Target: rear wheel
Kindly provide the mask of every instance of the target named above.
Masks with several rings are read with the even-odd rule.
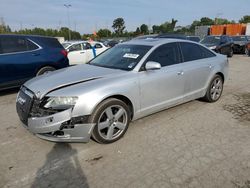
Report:
[[[48,73],[57,70],[55,68],[50,66],[45,66],[47,67],[43,67],[40,69],[39,70],[36,75],[37,76],[44,75],[42,74],[47,74]]]
[[[128,128],[130,120],[130,112],[128,106],[123,102],[119,100],[114,98],[111,98],[104,101],[99,105],[91,116],[89,122],[94,123],[96,123],[92,133],[92,136],[97,142],[105,144],[111,143],[116,141],[120,139],[124,135]]]
[[[203,99],[208,102],[216,102],[221,96],[223,89],[223,80],[221,76],[217,74],[216,74],[210,83],[208,88],[206,94]]]

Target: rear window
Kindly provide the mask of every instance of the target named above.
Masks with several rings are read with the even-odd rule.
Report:
[[[40,37],[42,38],[37,39],[46,46],[52,48],[63,48],[63,47],[56,38],[50,38]]]

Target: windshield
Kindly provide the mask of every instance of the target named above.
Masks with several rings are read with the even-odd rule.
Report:
[[[232,37],[233,41],[247,41],[246,38],[247,37],[241,36],[234,36],[236,37]]]
[[[62,45],[65,49],[72,44],[70,43],[62,43]]]
[[[123,44],[114,47],[108,50],[101,54],[91,61],[90,60],[89,64],[104,67],[117,69],[128,70],[128,71],[133,69],[147,52],[151,49],[152,46],[137,45]]]
[[[219,44],[220,42],[220,37],[214,36],[208,36],[204,38],[201,42],[203,44]]]

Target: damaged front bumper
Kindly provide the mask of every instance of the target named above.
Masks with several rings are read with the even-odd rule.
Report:
[[[71,116],[72,109],[68,109],[61,112],[55,113],[55,114],[43,117],[32,117],[28,118],[28,120],[27,125],[23,124],[25,128],[26,128],[31,132],[35,134],[39,137],[46,140],[57,142],[88,142],[91,136],[91,133],[95,124],[89,123],[77,123],[72,125],[67,123],[71,122],[72,117]]]

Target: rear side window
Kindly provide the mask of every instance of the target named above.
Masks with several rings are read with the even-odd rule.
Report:
[[[204,58],[208,58],[216,56],[216,55],[204,47],[203,46],[199,46],[201,49],[202,53],[202,57]]]
[[[53,48],[63,48],[63,47],[56,38],[51,38],[41,37],[37,40],[41,41],[41,43],[42,43],[48,47]]]
[[[82,50],[82,48],[81,44],[75,44],[70,47],[69,48],[70,53],[72,51],[78,51]]]
[[[201,49],[199,45],[193,43],[189,43],[181,42],[180,45],[182,51],[183,59],[184,57],[184,62],[192,61],[204,58],[204,53],[202,49]]]
[[[34,43],[21,37],[9,37],[5,36],[7,37],[1,37],[0,40],[0,44],[1,48],[0,52],[1,54],[10,53],[22,52],[29,51],[33,50],[38,49],[38,46],[34,44]]]
[[[147,61],[154,61],[160,63],[162,67],[167,66],[168,66],[180,63],[181,61],[179,50],[177,44],[178,43],[169,43],[161,46],[154,50],[154,51],[149,57]]]

